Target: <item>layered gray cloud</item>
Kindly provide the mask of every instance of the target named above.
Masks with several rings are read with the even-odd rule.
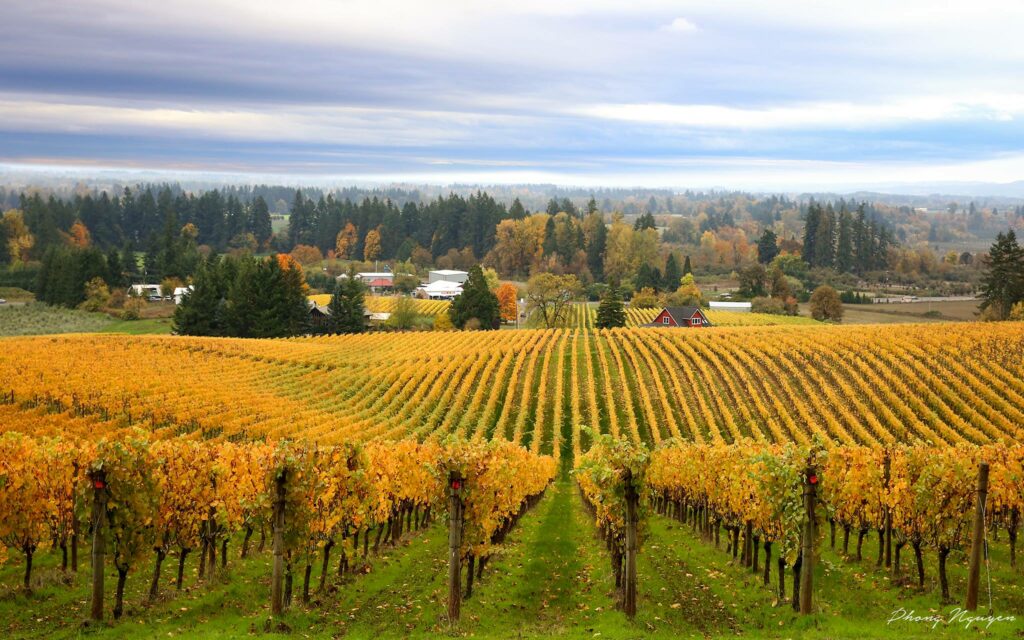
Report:
[[[4,162],[200,168],[305,173],[366,177],[679,185],[864,184],[877,180],[1011,180],[1024,178],[1024,89],[1018,81],[1024,61],[1024,4],[1007,2],[780,2],[544,1],[476,2],[179,0],[148,4],[121,0],[75,1],[0,2],[0,159]]]

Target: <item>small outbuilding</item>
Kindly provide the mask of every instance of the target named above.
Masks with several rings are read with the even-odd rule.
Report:
[[[714,301],[709,303],[712,310],[717,310],[737,312],[752,312],[752,302]]]
[[[326,325],[330,316],[330,310],[328,306],[311,303],[310,306],[310,317],[309,315],[310,325],[314,328],[320,328]]]
[[[331,314],[329,305],[322,305],[309,300],[309,320],[311,328],[318,329],[324,327],[329,321]],[[364,308],[363,316],[365,323],[369,324],[373,320],[375,315],[379,316],[381,314],[375,314]],[[383,314],[389,317],[390,314]]]
[[[650,327],[677,327],[700,328],[712,326],[705,313],[700,307],[694,306],[688,306],[684,307],[667,307],[662,309],[652,322],[643,326]]]
[[[354,275],[359,280],[367,287],[374,291],[384,290],[393,288],[394,284],[394,274],[388,270],[381,272],[360,272]],[[348,274],[342,274],[335,278],[339,281],[349,278]]]
[[[468,278],[468,272],[465,271],[441,269],[443,270],[432,270],[428,272],[428,283],[433,283],[441,281],[461,284],[465,283]]]

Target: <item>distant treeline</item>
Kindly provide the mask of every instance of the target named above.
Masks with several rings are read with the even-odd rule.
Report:
[[[866,205],[860,205],[852,213],[845,203],[841,201],[837,210],[831,203],[825,204],[811,202],[807,208],[805,222],[802,253],[803,260],[810,266],[835,269],[838,273],[852,273],[859,274],[888,268],[888,248],[895,243],[891,228],[873,215],[868,214]]]

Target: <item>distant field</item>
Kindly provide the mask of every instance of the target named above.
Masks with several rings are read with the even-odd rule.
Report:
[[[104,333],[117,333],[133,335],[164,334],[171,333],[173,326],[173,319],[166,317],[164,318],[157,318],[134,320],[114,320],[106,327],[101,331]]]
[[[0,287],[0,298],[7,300],[7,302],[26,302],[33,301],[35,298],[34,294],[27,290],[15,287]]]
[[[818,322],[808,317],[711,310],[705,310],[709,319],[714,326],[725,327],[793,325],[818,325]],[[661,310],[660,308],[634,308],[626,306],[626,327],[634,327],[650,324]],[[578,304],[575,309],[573,325],[580,328],[595,327],[597,306],[593,304]]]
[[[0,305],[0,336],[18,336],[48,334],[91,332],[102,331],[112,324],[113,320],[104,314],[92,313],[49,306],[41,303],[32,303],[21,305]]]
[[[751,326],[799,325],[814,325],[819,323],[808,317],[775,315],[724,311],[708,311],[708,316],[714,325],[726,327]],[[588,303],[576,303],[572,312],[571,326],[579,328],[594,328],[596,320],[596,305]],[[626,306],[626,327],[633,327],[650,323],[660,310],[655,308],[634,309]],[[441,300],[425,300],[413,299],[414,305],[418,313],[425,315],[437,315],[446,311],[451,303]],[[393,310],[395,302],[398,298],[394,296],[366,296],[366,307],[372,312],[389,312]],[[331,294],[311,295],[309,299],[322,306],[330,302]]]
[[[94,332],[134,334],[166,334],[171,332],[172,324],[171,318],[156,318],[133,321],[116,320],[103,313],[94,313],[51,306],[40,303],[28,303],[30,304],[0,305],[0,336],[19,336]]]
[[[844,305],[843,324],[883,324],[952,321],[977,321],[978,301],[968,300],[964,301],[901,303],[878,304]],[[809,314],[809,305],[801,304],[801,313]]]
[[[424,315],[436,315],[446,312],[450,303],[445,300],[423,300],[413,298],[413,306],[417,313]],[[397,296],[365,296],[365,306],[369,311],[377,313],[391,312],[398,298]],[[332,296],[328,294],[316,294],[308,297],[315,303],[321,305],[328,305]]]

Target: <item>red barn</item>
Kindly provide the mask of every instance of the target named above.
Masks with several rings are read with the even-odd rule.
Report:
[[[689,327],[696,328],[712,326],[706,315],[699,307],[693,306],[685,307],[666,307],[660,312],[650,324],[644,325],[650,327]]]

